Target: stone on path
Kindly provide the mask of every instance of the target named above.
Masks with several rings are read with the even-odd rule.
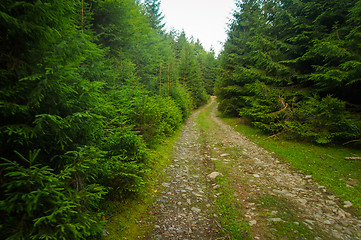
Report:
[[[193,206],[191,210],[195,212],[200,213],[201,211],[201,209],[194,207]]]
[[[157,198],[156,201],[160,202],[164,202],[164,203],[168,201],[162,198]]]
[[[197,197],[202,197],[203,195],[193,192],[192,194]]]
[[[344,205],[345,203],[344,207],[347,208],[351,207],[354,205],[349,201],[344,201]]]
[[[270,218],[267,220],[274,222],[283,222],[285,221],[280,218]]]
[[[215,180],[219,175],[223,175],[221,173],[217,172],[213,172],[207,176],[209,177],[209,178],[213,180]]]

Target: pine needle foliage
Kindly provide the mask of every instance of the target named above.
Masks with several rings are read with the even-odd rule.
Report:
[[[321,0],[307,1],[269,0],[264,1],[254,0],[238,1],[233,21],[229,25],[228,37],[220,62],[221,68],[217,85],[216,92],[220,100],[220,110],[224,113],[249,118],[254,125],[271,134],[283,134],[288,137],[308,140],[321,144],[333,142],[346,142],[361,139],[361,104],[359,94],[361,90],[360,79],[360,50],[359,25],[360,1],[325,1]]]
[[[216,71],[216,58],[190,40],[177,33],[168,33],[162,30],[162,16],[159,10],[159,1],[149,1],[147,6],[134,0],[67,0],[61,1],[45,0],[23,1],[5,0],[0,2],[0,81],[0,180],[1,184],[0,205],[0,239],[100,239],[102,234],[102,204],[104,200],[123,201],[138,194],[147,181],[145,175],[154,167],[148,150],[178,129],[194,108],[207,101],[208,96],[203,86],[207,83],[209,90],[213,87],[214,77],[210,72]],[[206,62],[199,56],[208,56]],[[184,72],[188,78],[183,81]],[[185,63],[187,67],[186,72],[183,68]],[[187,59],[182,59],[185,52]]]

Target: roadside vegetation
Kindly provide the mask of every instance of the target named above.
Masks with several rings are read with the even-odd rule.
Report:
[[[361,38],[361,1],[349,0],[312,0],[289,1],[279,0],[246,0],[237,2],[237,8],[234,12],[234,17],[228,28],[228,38],[224,46],[224,50],[220,56],[220,72],[215,91],[220,102],[219,108],[222,113],[232,116],[247,117],[254,126],[269,134],[321,144],[336,143],[352,143],[359,147],[361,146]]]
[[[134,0],[111,0],[18,1],[6,0],[0,2],[0,40],[1,44],[0,61],[0,172],[1,193],[0,198],[0,239],[99,239],[103,234],[103,227],[108,218],[113,215],[121,229],[132,231],[136,226],[118,217],[118,213],[146,200],[148,187],[155,169],[163,160],[163,155],[156,153],[165,139],[174,135],[187,118],[192,110],[206,103],[212,91],[217,63],[214,52],[205,51],[200,42],[186,36],[184,32],[165,32],[159,0],[149,0],[142,2]],[[139,214],[145,210],[139,205]]]
[[[180,135],[182,129],[178,129],[174,135],[164,140],[160,143],[154,146],[150,152],[150,158],[153,166],[145,177],[146,181],[145,185],[138,194],[130,198],[125,199],[121,201],[108,201],[103,204],[104,208],[104,216],[105,220],[104,224],[104,228],[109,234],[102,239],[116,240],[121,239],[127,239],[129,240],[150,237],[153,227],[151,223],[157,212],[151,210],[152,203],[158,194],[162,193],[162,186],[160,183],[164,181],[167,177],[163,171],[171,162],[172,155],[174,146]]]

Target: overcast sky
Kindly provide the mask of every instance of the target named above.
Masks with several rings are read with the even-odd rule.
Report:
[[[226,36],[227,24],[232,16],[232,13],[235,8],[235,0],[161,0],[161,10],[165,17],[163,21],[166,25],[167,30],[173,29],[180,31],[184,30],[188,38],[192,35],[195,40],[199,39],[203,46],[208,52],[212,45],[218,55],[222,47],[222,43],[225,42],[227,35]]]

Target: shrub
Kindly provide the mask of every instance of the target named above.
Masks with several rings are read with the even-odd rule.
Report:
[[[1,186],[4,197],[0,202],[0,207],[2,214],[1,223],[2,227],[1,236],[2,239],[91,239],[100,236],[101,228],[87,210],[85,202],[89,199],[95,199],[99,200],[104,193],[104,188],[95,185],[91,188],[84,189],[77,191],[71,188],[68,184],[77,169],[73,167],[57,175],[52,169],[35,163],[39,151],[32,151],[28,160],[19,154],[24,166],[14,161],[3,159],[6,162],[0,165],[4,168],[6,182]],[[88,194],[83,194],[85,190]],[[88,167],[83,164],[83,167]]]
[[[302,138],[307,138],[317,143],[323,144],[328,143],[334,140],[342,140],[344,141],[360,137],[361,133],[361,120],[353,119],[352,116],[345,111],[345,103],[339,99],[328,96],[321,98],[317,96],[312,96],[308,100],[298,103],[297,105],[290,115],[290,120],[285,123],[290,133],[295,134]]]

